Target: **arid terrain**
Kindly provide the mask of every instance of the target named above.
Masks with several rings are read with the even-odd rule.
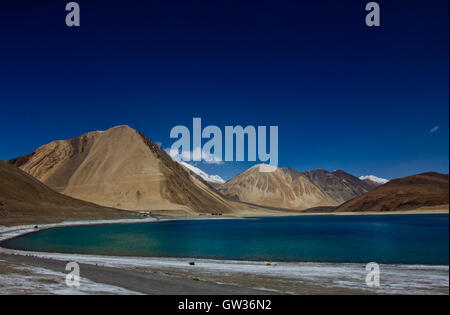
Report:
[[[111,208],[104,207],[88,202],[72,198],[56,192],[29,175],[14,166],[0,160],[0,225],[7,225],[38,224],[60,222],[66,220],[84,220],[107,219],[115,219],[136,218],[136,214]]]
[[[289,168],[271,168],[269,172],[266,164],[256,165],[224,183],[208,181],[209,175],[194,167],[175,161],[163,150],[144,135],[124,124],[104,131],[90,132],[72,139],[55,141],[40,147],[30,154],[2,163],[3,173],[0,178],[10,186],[9,190],[3,189],[0,201],[0,212],[3,222],[14,222],[18,217],[36,216],[45,217],[47,212],[52,219],[73,204],[89,206],[104,215],[112,213],[123,217],[124,213],[110,208],[150,212],[154,215],[185,216],[212,215],[237,216],[267,216],[309,213],[420,210],[448,209],[448,175],[428,173],[390,181],[373,181],[369,175],[361,179],[340,170],[331,172],[321,169],[302,172]],[[37,195],[58,196],[39,201],[21,186],[29,187],[31,182],[47,192]],[[7,176],[16,173],[15,181],[10,181]],[[62,209],[56,213],[50,214],[51,209]],[[82,213],[72,211],[74,218]],[[47,206],[52,199],[56,200],[51,206]],[[26,173],[18,172],[16,167]],[[95,218],[97,212],[91,212]],[[129,216],[136,215],[132,211]]]
[[[377,183],[368,183],[357,178],[341,170],[332,172],[320,169],[304,172],[300,172],[290,168],[277,168],[272,172],[260,171],[266,166],[262,164],[255,166],[236,176],[224,184],[215,186],[219,192],[231,199],[255,204],[263,206],[274,207],[296,210],[302,210],[314,207],[333,206],[339,205],[346,201],[362,195],[367,192],[376,187]]]
[[[391,211],[423,209],[448,209],[449,199],[449,176],[442,174],[430,172],[406,177],[393,180],[361,196],[351,200],[339,206],[336,210],[341,212],[356,211]]]
[[[152,217],[168,216],[198,218],[221,214],[225,217],[305,215],[318,214],[426,213],[448,212],[448,174],[426,173],[393,180],[383,185],[369,180],[361,180],[343,171],[316,170],[305,172],[279,168],[267,173],[267,165],[257,165],[238,175],[224,184],[208,182],[193,169],[176,162],[161,148],[143,135],[128,126],[120,126],[101,132],[92,132],[73,139],[52,142],[39,148],[31,154],[6,162],[0,161],[0,226],[7,226],[16,231],[1,227],[0,236],[10,237],[43,228],[44,224],[71,221],[88,221],[93,225],[101,220],[141,219],[150,212]],[[312,274],[318,269],[331,276],[323,278],[322,273],[313,283],[309,278],[299,279],[290,274],[281,280],[271,274],[278,269],[277,264],[265,263],[250,266],[207,261],[192,265],[190,261],[179,260],[161,263],[156,260],[130,262],[124,261],[112,266],[100,257],[86,258],[75,257],[70,259],[88,259],[82,265],[84,278],[81,292],[65,287],[65,264],[67,257],[46,257],[0,249],[0,286],[9,294],[187,294],[362,294],[408,292],[407,286],[398,289],[397,278],[392,279],[395,289],[388,288],[378,292],[362,289],[359,281],[346,276],[365,271],[358,266],[302,265],[286,265],[280,270]],[[418,273],[419,277],[438,275],[440,280],[436,286],[432,281],[427,284],[436,295],[448,292],[448,286],[443,285],[449,269],[426,268],[418,271],[414,269],[398,270],[391,266],[393,275],[402,274],[401,279],[408,279]],[[335,285],[337,280],[350,285]],[[72,222],[57,225],[80,224]]]
[[[192,215],[216,213],[231,214],[241,211],[253,211],[254,207],[227,200],[204,181],[173,160],[164,150],[140,133],[127,126],[118,126],[105,131],[90,132],[74,139],[57,141],[42,146],[31,154],[9,161],[13,165],[18,167],[56,191],[72,197],[105,206],[128,210],[137,210],[176,215]]]
[[[331,205],[323,192],[305,178],[300,176],[294,177],[282,169],[278,168],[270,173],[260,169],[265,165],[256,165],[235,177],[218,188],[218,191],[231,199],[272,207],[276,207],[299,210],[318,205]],[[333,206],[337,203],[331,203]]]

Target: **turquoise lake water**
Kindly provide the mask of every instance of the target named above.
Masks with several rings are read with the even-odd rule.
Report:
[[[432,215],[395,215],[331,216],[327,215],[266,218],[253,218],[230,220],[186,220],[149,223],[60,227],[29,234],[4,242],[2,246],[16,249],[51,252],[111,255],[118,256],[173,257],[183,257],[238,260],[329,262],[371,262],[400,264],[426,264],[449,265],[449,214],[434,214]]]

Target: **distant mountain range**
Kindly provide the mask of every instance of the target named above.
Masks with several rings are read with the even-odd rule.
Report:
[[[265,165],[256,165],[233,178],[217,188],[219,192],[231,199],[266,206],[300,210],[315,206],[335,205],[339,204],[328,199],[325,193],[307,179],[307,178],[292,170],[278,168],[272,172],[266,172],[261,169]]]
[[[256,204],[264,206],[279,207],[289,209],[301,210],[313,207],[328,206],[333,206],[341,204],[346,201],[364,194],[380,184],[374,182],[368,183],[341,170],[330,172],[320,169],[305,172],[301,172],[288,168],[278,168],[273,172],[261,172],[261,168],[265,165],[256,165],[235,177],[221,186],[217,187],[218,191],[232,199]]]
[[[217,175],[209,175],[193,165],[173,160],[166,152],[142,134],[127,126],[119,126],[103,131],[91,132],[69,140],[58,140],[42,146],[32,153],[1,164],[0,180],[2,184],[0,194],[0,216],[10,215],[14,210],[18,216],[21,209],[36,209],[37,213],[44,213],[46,209],[53,209],[50,214],[62,209],[86,208],[109,212],[112,208],[178,215],[212,214],[246,215],[245,216],[291,214],[301,210],[316,211],[368,211],[377,210],[384,211],[422,208],[448,204],[448,175],[429,173],[389,181],[370,175],[358,178],[341,170],[331,172],[321,169],[302,172],[288,168],[273,168],[264,164],[256,165],[226,182]],[[16,169],[14,184],[9,186],[3,183],[7,183]],[[30,191],[38,192],[34,196]]]

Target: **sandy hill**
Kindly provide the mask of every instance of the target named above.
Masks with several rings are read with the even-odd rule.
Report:
[[[79,200],[57,193],[31,176],[22,171],[16,167],[0,160],[0,225],[23,224],[50,223],[76,219],[111,219],[130,218],[130,213],[109,208],[102,207],[91,203]]]
[[[55,141],[39,148],[31,154],[8,161],[60,193],[79,199],[89,201],[104,206],[130,210],[172,210],[181,214],[210,213],[230,213],[241,206],[227,200],[199,178],[191,174],[178,163],[172,160],[166,152],[143,135],[128,126],[118,126],[102,132],[91,132],[70,140]]]
[[[341,170],[330,172],[321,169],[304,172],[300,172],[290,168],[278,168],[273,172],[267,172],[261,171],[261,167],[267,167],[267,165],[261,164],[253,167],[238,175],[224,184],[215,188],[224,195],[233,199],[270,207],[279,207],[288,209],[299,210],[315,207],[337,206],[346,201],[362,195],[367,192],[376,187],[349,174]]]
[[[353,199],[343,204],[337,208],[337,211],[381,211],[404,210],[410,210],[443,206],[448,209],[449,197],[449,176],[442,174],[430,172],[406,177],[393,180],[359,197]]]
[[[218,191],[230,198],[237,200],[265,206],[299,210],[315,206],[338,205],[330,201],[323,192],[306,178],[289,170],[278,168],[271,172],[266,172],[264,168],[268,167],[263,164],[259,164],[238,175],[221,186],[217,187]]]

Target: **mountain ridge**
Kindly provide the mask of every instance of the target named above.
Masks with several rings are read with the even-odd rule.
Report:
[[[281,168],[273,168],[273,172],[268,172],[264,164],[258,164],[244,171],[217,188],[219,192],[230,198],[263,206],[278,207],[288,209],[300,210],[308,208],[312,206],[321,205],[325,206],[330,204],[322,192],[314,185],[302,176],[295,176],[296,174]]]
[[[359,197],[350,200],[336,208],[337,212],[358,211],[383,211],[406,210],[414,210],[428,207],[447,206],[448,210],[449,198],[449,175],[435,172],[427,172],[392,180]]]
[[[126,125],[121,125],[102,131],[93,131],[68,140],[57,140],[41,146],[31,153],[8,161],[59,193],[106,207],[140,211],[169,211],[183,215],[219,213],[232,215],[253,205],[257,208],[294,210],[338,208],[343,209],[370,192],[390,184],[395,186],[396,180],[380,185],[384,180],[374,176],[365,176],[358,178],[342,170],[330,171],[319,169],[301,172],[291,168],[280,168],[262,164],[256,164],[224,183],[207,181],[212,177],[199,169],[172,159],[167,152],[140,132]],[[416,202],[427,206],[429,202],[423,199]],[[420,195],[421,191],[417,185],[413,193]],[[366,204],[361,204],[362,209],[372,208]],[[392,204],[393,209],[406,207]],[[395,191],[385,192],[395,196]]]
[[[57,191],[76,198],[96,203],[105,206],[130,210],[180,210],[189,213],[208,213],[212,212],[231,213],[236,206],[211,189],[201,181],[195,178],[176,162],[163,150],[144,135],[125,124],[102,131],[89,132],[78,137],[66,140],[58,140],[42,146],[32,153],[8,162],[18,167]]]
[[[319,169],[303,172],[290,168],[276,168],[272,167],[273,172],[267,172],[268,166],[264,164],[257,164],[232,178],[224,184],[217,187],[218,191],[227,196],[236,200],[253,203],[262,206],[277,206],[294,210],[302,210],[315,207],[320,207],[337,206],[348,200],[361,195],[372,189],[372,186],[352,175],[340,170],[330,172],[323,169]]]

